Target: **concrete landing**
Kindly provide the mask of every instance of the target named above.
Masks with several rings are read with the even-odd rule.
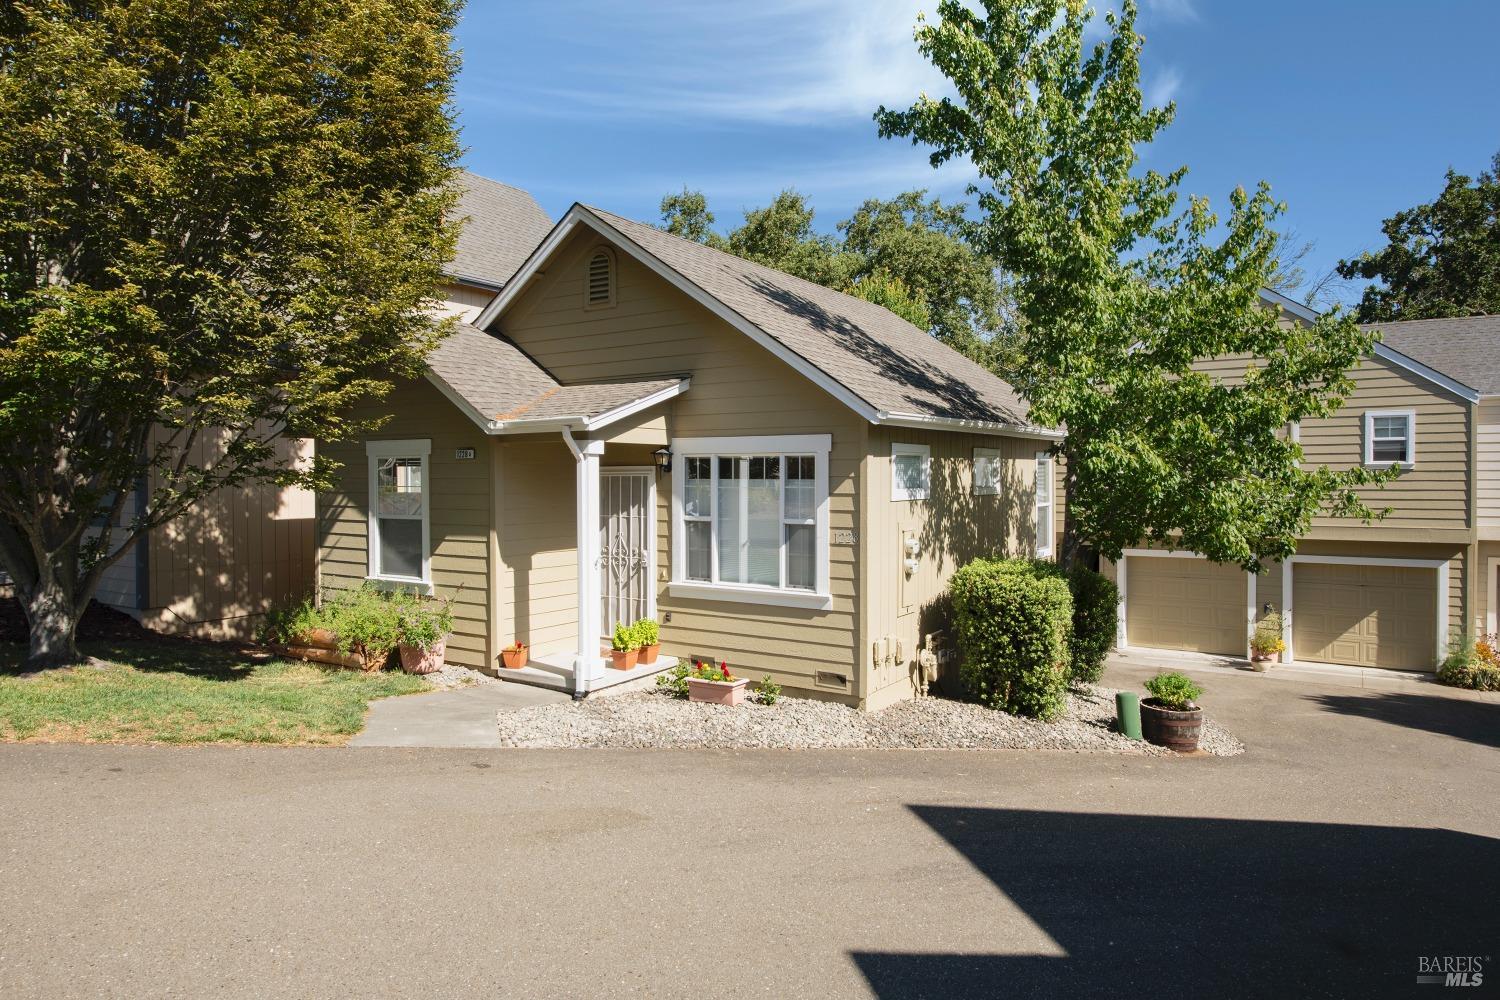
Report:
[[[349,742],[352,747],[496,748],[500,746],[495,718],[497,712],[538,705],[571,701],[571,696],[564,692],[518,684],[488,683],[447,691],[387,698],[373,702],[363,730]]]

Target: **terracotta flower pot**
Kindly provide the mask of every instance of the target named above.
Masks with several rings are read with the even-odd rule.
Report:
[[[611,650],[611,667],[620,670],[627,670],[632,669],[637,665],[638,657],[638,649],[628,650]]]
[[[639,647],[639,663],[645,665],[654,664],[658,658],[660,647],[659,643]]]
[[[1198,750],[1203,716],[1201,707],[1188,710],[1173,710],[1162,707],[1155,698],[1147,698],[1140,703],[1142,734],[1148,742],[1179,752],[1192,752]]]
[[[414,674],[428,674],[441,670],[444,664],[446,636],[429,649],[424,650],[419,646],[402,644],[398,647],[403,671]]]
[[[528,661],[528,648],[524,646],[503,649],[501,654],[504,667],[508,669],[519,669],[525,667]]]
[[[748,678],[741,678],[731,681],[708,680],[689,677],[687,681],[690,702],[735,706],[745,702]]]

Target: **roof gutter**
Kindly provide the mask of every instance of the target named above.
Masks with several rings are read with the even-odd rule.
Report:
[[[1051,441],[1060,441],[1066,436],[1061,432],[1032,425],[1020,425],[1008,423],[895,412],[882,410],[877,412],[871,422],[876,424],[900,427],[993,434],[1028,439]]]

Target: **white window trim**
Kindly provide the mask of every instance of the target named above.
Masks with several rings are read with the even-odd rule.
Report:
[[[670,445],[673,457],[671,548],[671,581],[667,590],[672,597],[800,608],[826,609],[832,606],[830,583],[830,550],[829,455],[831,451],[831,435],[801,435],[694,438],[673,439]],[[815,590],[787,589],[759,585],[691,580],[687,579],[687,537],[684,514],[684,498],[687,458],[748,457],[771,455],[811,455],[816,459],[815,500]],[[711,541],[712,575],[717,575],[717,545]]]
[[[1414,468],[1416,459],[1416,432],[1417,424],[1415,409],[1395,409],[1393,410],[1368,410],[1363,413],[1363,464],[1368,467],[1385,468],[1394,466],[1405,469]],[[1373,456],[1374,440],[1374,420],[1379,417],[1404,417],[1407,422],[1407,460],[1402,462],[1376,461]]]
[[[897,502],[928,499],[930,495],[931,469],[930,445],[893,442],[891,446],[891,481],[892,501]],[[896,456],[920,456],[923,460],[923,474],[924,487],[917,489],[904,488],[899,482],[896,471]]]
[[[972,495],[979,496],[994,496],[1000,494],[999,484],[1001,476],[1002,460],[1002,452],[997,449],[975,447],[973,451],[971,474],[972,478]],[[980,465],[982,460],[992,463],[992,467],[994,471],[994,485],[981,485],[979,473]]]
[[[430,525],[431,505],[433,497],[430,470],[431,439],[367,441],[366,446],[368,472],[367,533],[367,579],[377,582],[408,585],[431,590],[431,548]],[[424,499],[422,510],[422,578],[382,575],[377,572],[379,542],[377,512],[378,478],[378,458],[401,458],[420,457]]]
[[[1045,505],[1047,510],[1047,527],[1044,544],[1041,520],[1042,505],[1038,494],[1034,500],[1034,520],[1036,539],[1036,558],[1050,558],[1053,553],[1056,530],[1055,513],[1055,467],[1053,463],[1053,456],[1048,452],[1042,451],[1035,454],[1035,467],[1039,468],[1042,463],[1046,463],[1049,488],[1049,502]]]

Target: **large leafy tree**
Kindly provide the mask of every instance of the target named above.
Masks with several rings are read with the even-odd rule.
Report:
[[[767,207],[747,211],[741,224],[720,235],[714,228],[715,218],[701,192],[686,190],[661,200],[662,227],[672,233],[883,305],[969,355],[983,359],[993,353],[996,335],[1006,329],[1000,313],[1000,294],[994,263],[964,240],[964,209],[912,190],[889,200],[869,199],[837,227],[837,235],[818,233],[814,227],[814,211],[800,193],[784,190]]]
[[[1500,314],[1500,153],[1495,154],[1490,169],[1473,178],[1449,169],[1443,189],[1435,201],[1396,213],[1381,224],[1388,245],[1338,264],[1341,277],[1370,281],[1356,310],[1362,322],[1390,321]]]
[[[1302,467],[1300,446],[1284,431],[1292,421],[1331,414],[1351,387],[1346,371],[1371,348],[1371,339],[1346,317],[1326,316],[1310,328],[1280,324],[1258,295],[1277,267],[1271,223],[1280,210],[1264,184],[1252,193],[1236,189],[1222,221],[1200,197],[1178,204],[1185,168],[1165,174],[1139,168],[1139,149],[1170,123],[1175,109],[1146,107],[1139,84],[1140,38],[1133,1],[1106,17],[1101,40],[1088,44],[1092,14],[1080,0],[983,0],[977,10],[955,0],[942,0],[937,23],[918,22],[918,49],[952,82],[955,97],[921,97],[906,111],[878,110],[879,131],[931,146],[933,166],[957,157],[971,160],[982,180],[973,188],[982,214],[970,237],[1010,275],[1019,324],[1019,368],[1009,373],[1029,400],[1036,422],[1064,429],[1067,509],[1063,558],[1077,561],[1085,543],[1111,559],[1146,539],[1256,569],[1262,561],[1289,555],[1318,512],[1372,515],[1353,488],[1372,479],[1366,472]],[[1222,379],[1198,369],[1199,362],[1246,355],[1241,377]]]
[[[0,440],[0,564],[10,575],[29,618],[32,666],[73,662],[76,622],[106,567],[131,543],[222,486],[262,481],[319,485],[327,469],[292,471],[276,459],[278,437],[344,438],[363,429],[346,417],[351,404],[386,393],[395,377],[418,373],[421,359],[440,334],[424,311],[455,238],[445,220],[457,150],[452,109],[454,0],[309,0],[280,4],[235,0],[25,0],[0,11]],[[132,519],[121,518],[125,497],[142,481],[148,498]]]

